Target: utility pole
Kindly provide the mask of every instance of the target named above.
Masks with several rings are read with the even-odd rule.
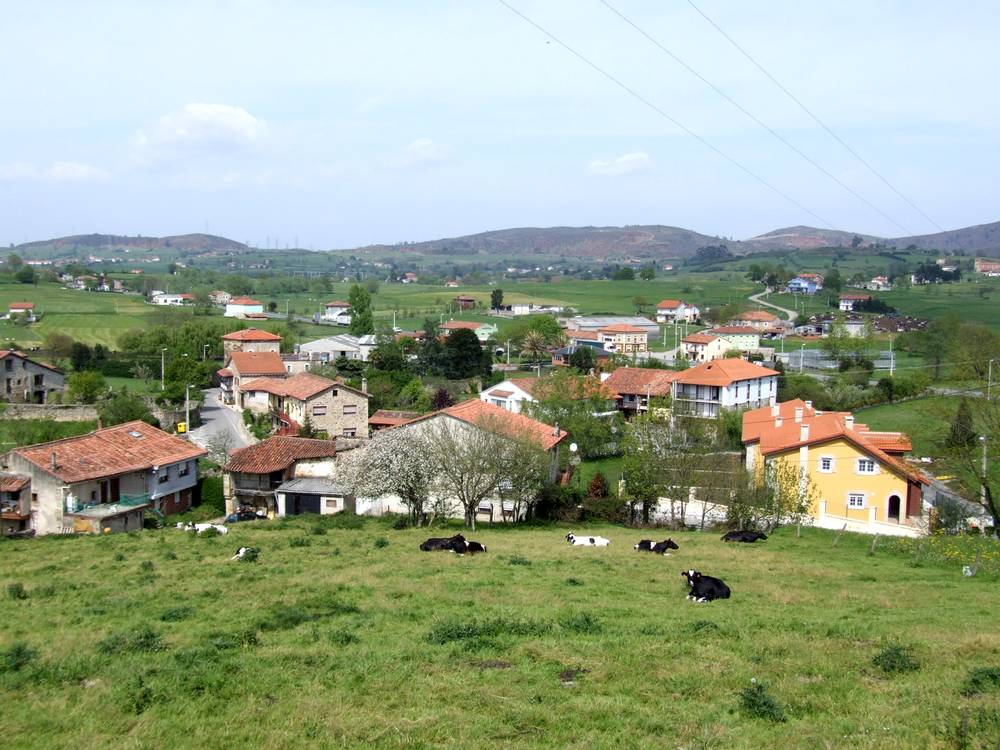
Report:
[[[987,400],[991,400],[992,373],[992,366],[995,359],[990,359],[988,363],[988,372],[987,395]]]
[[[803,342],[800,348],[800,367],[799,372],[802,373],[804,368],[804,351],[805,343]]]
[[[510,363],[510,340],[509,338],[506,342],[506,363],[509,367]]]
[[[210,344],[204,344],[203,347],[203,361],[207,361],[207,353],[208,349],[210,346]]]
[[[893,343],[893,339],[894,338],[890,337],[890,351],[889,349],[890,357],[890,377],[894,376],[894,360]]]
[[[190,402],[189,391],[192,386],[187,384],[185,391],[185,431],[189,433],[190,431]]]
[[[981,489],[980,496],[981,504],[985,509],[986,505],[986,493],[987,471],[987,439],[985,435],[981,435],[980,440],[982,444],[982,464],[981,468],[982,472],[981,481]]]
[[[161,391],[165,390],[165,352],[168,350],[165,348],[161,348]]]

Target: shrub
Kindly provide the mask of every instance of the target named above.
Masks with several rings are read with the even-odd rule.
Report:
[[[159,619],[164,622],[174,622],[186,619],[194,614],[194,609],[190,607],[177,607],[165,611],[161,615]]]
[[[357,642],[358,638],[351,632],[337,630],[330,633],[328,637],[329,642],[335,645],[344,646]]]
[[[7,589],[8,596],[12,599],[17,600],[24,600],[28,599],[29,595],[23,584],[19,582],[8,584]]]
[[[750,686],[740,691],[739,696],[740,709],[751,718],[758,718],[776,722],[785,722],[786,718],[783,710],[778,702],[770,694],[765,687],[754,678]]]
[[[509,564],[517,566],[530,566],[532,561],[520,555],[515,554],[510,557]]]
[[[920,668],[920,664],[912,655],[910,647],[899,645],[891,645],[882,649],[872,660],[873,665],[888,675],[915,671]]]
[[[205,538],[209,539],[217,537],[221,535],[217,529],[213,527],[209,527],[199,532],[195,531],[193,533],[197,536],[201,538]]]
[[[963,687],[962,694],[967,696],[990,691],[1000,690],[1000,667],[979,667],[971,669]]]
[[[17,672],[34,660],[38,655],[36,651],[23,642],[18,641],[13,643],[9,648],[0,652],[0,672]]]
[[[375,540],[374,544],[375,548],[380,549],[387,547],[389,544],[389,540],[384,537],[380,537]]]
[[[570,586],[582,586],[584,585],[582,581],[574,577],[569,577],[571,578],[566,579],[566,584]]]
[[[232,633],[214,633],[209,636],[209,643],[217,650],[228,650],[243,647],[256,646],[259,641],[257,631],[254,627]]]
[[[118,562],[122,562],[125,560],[125,556],[123,553],[119,552],[114,555],[114,561]]]
[[[152,652],[164,650],[166,646],[161,636],[153,630],[147,626],[134,631],[129,631],[112,635],[98,642],[97,647],[99,651],[108,654],[143,652]]]
[[[144,560],[140,565],[140,571],[144,573],[149,573],[153,572],[155,567],[153,562],[148,560]]]
[[[598,469],[595,473],[588,485],[587,496],[590,499],[599,499],[608,496],[608,484],[606,479],[603,474]]]
[[[559,619],[559,624],[562,629],[575,633],[582,634],[596,634],[601,632],[603,628],[599,621],[587,612],[566,614]]]

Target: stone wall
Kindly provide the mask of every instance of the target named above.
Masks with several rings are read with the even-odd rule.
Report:
[[[98,415],[95,407],[91,405],[85,405],[71,404],[67,405],[15,403],[6,403],[0,410],[0,419],[35,419],[39,420],[44,419],[60,422],[90,420],[96,420]]]

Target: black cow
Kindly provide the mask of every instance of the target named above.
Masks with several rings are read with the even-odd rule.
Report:
[[[690,590],[687,598],[698,603],[708,602],[717,599],[728,599],[731,593],[729,587],[720,579],[703,575],[699,572],[694,570],[682,571],[681,575],[686,577]]]
[[[656,554],[668,554],[668,550],[672,549],[675,550],[679,550],[679,546],[671,539],[669,538],[661,542],[657,543],[652,547],[651,551]]]
[[[459,534],[449,538],[429,538],[419,546],[421,551],[437,551],[454,550],[455,547],[459,545],[464,552],[465,539],[463,535]]]
[[[722,541],[729,542],[753,543],[759,540],[767,540],[767,535],[761,532],[746,530],[739,530],[737,531],[730,531],[721,537]]]
[[[478,542],[474,541],[468,541],[465,551],[471,554],[483,553],[487,552],[486,546]]]

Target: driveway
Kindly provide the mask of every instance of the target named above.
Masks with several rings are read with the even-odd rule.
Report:
[[[777,305],[766,301],[760,298],[767,294],[767,292],[762,292],[750,296],[749,300],[757,304],[771,308],[780,312],[785,315],[786,320],[793,320],[797,315],[796,311],[786,308]]]
[[[219,433],[228,433],[230,437],[230,450],[245,447],[247,443],[238,427],[239,421],[242,417],[240,413],[223,405],[220,399],[220,391],[217,387],[203,391],[204,399],[201,410],[202,425],[189,433],[190,440],[205,449],[209,441]]]

